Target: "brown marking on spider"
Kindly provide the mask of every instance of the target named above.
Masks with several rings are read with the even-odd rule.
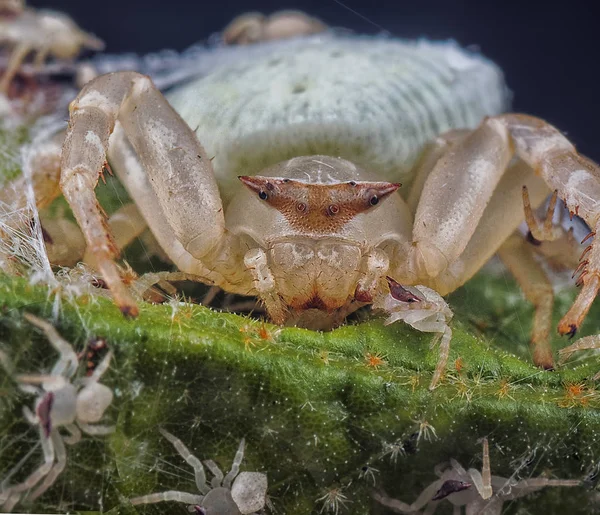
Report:
[[[431,499],[433,501],[438,501],[444,499],[450,495],[467,489],[473,486],[473,483],[468,482],[464,481],[454,480],[447,480],[442,484],[440,488],[436,493]]]
[[[84,349],[76,355],[81,362],[85,358],[86,372],[86,376],[88,377],[93,375],[94,371],[108,351],[108,344],[106,339],[102,337],[91,337],[88,341]]]
[[[357,215],[372,208],[399,188],[402,184],[396,183],[360,181],[351,181],[338,184],[313,184],[285,178],[254,176],[239,176],[242,183],[257,194],[259,198],[282,213],[292,228],[298,231],[316,235],[334,234]]]
[[[392,278],[388,276],[386,278],[390,291],[391,296],[396,300],[402,302],[410,303],[415,302],[421,302],[422,299],[418,297],[407,289],[403,287]]]

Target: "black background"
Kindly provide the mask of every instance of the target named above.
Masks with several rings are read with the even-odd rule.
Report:
[[[168,48],[181,50],[221,29],[236,15],[249,10],[256,10],[268,13],[284,8],[298,8],[317,16],[329,24],[367,33],[377,33],[384,30],[400,37],[427,37],[433,39],[454,39],[464,46],[473,45],[499,64],[505,72],[507,82],[514,95],[512,110],[537,115],[553,123],[570,137],[582,152],[600,162],[600,72],[600,28],[597,2],[570,1],[566,0],[539,2],[485,1],[418,0],[381,2],[358,0],[298,0],[294,3],[271,0],[224,1],[184,0],[144,1],[136,0],[32,0],[29,4],[38,7],[50,7],[67,12],[85,29],[104,39],[108,52],[136,51],[141,53]]]

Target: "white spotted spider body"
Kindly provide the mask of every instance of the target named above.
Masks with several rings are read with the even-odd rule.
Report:
[[[179,273],[157,275],[157,279],[194,279],[237,294],[259,297],[273,323],[327,329],[340,325],[350,313],[388,294],[387,275],[403,286],[422,285],[444,296],[465,283],[497,252],[536,307],[532,336],[532,359],[543,369],[555,366],[549,340],[553,294],[551,283],[532,254],[538,250],[514,231],[526,217],[536,239],[563,239],[563,232],[539,228],[533,212],[553,191],[594,230],[600,222],[600,171],[595,164],[581,156],[559,131],[541,119],[519,114],[504,114],[508,98],[501,71],[489,61],[454,44],[342,35],[327,32],[307,37],[217,49],[211,66],[200,78],[163,95],[146,75],[125,71],[100,76],[87,84],[70,106],[70,121],[62,153],[60,186],[85,236],[88,256],[124,314],[136,317],[139,308],[115,261],[120,248],[137,236],[146,224]],[[600,288],[600,246],[593,242],[579,268],[581,293],[558,327],[561,334],[575,334]],[[135,203],[129,227],[106,221],[93,191],[108,160]],[[34,173],[34,182],[55,182],[34,189],[55,191],[56,173]]]
[[[377,501],[394,512],[403,514],[417,513],[424,508],[427,514],[433,514],[440,502],[448,501],[454,506],[454,515],[461,515],[463,506],[466,514],[483,513],[487,515],[500,515],[505,502],[523,497],[547,487],[573,487],[582,485],[581,480],[571,480],[551,479],[542,477],[519,480],[491,475],[488,441],[484,437],[483,442],[483,466],[481,471],[472,468],[465,470],[456,460],[451,459],[449,464],[443,463],[436,467],[435,471],[439,478],[424,489],[415,502],[407,504],[397,499],[391,498],[381,492],[376,492],[372,495]]]
[[[49,342],[61,356],[48,374],[19,375],[15,377],[21,390],[36,397],[33,411],[26,407],[23,409],[25,417],[30,424],[37,427],[45,461],[20,483],[12,485],[8,484],[8,479],[20,468],[20,464],[8,473],[7,478],[3,479],[0,495],[0,507],[9,512],[24,496],[28,500],[33,501],[44,493],[55,481],[65,467],[67,455],[64,443],[72,445],[80,441],[83,432],[90,435],[104,435],[114,432],[114,426],[98,425],[113,400],[113,391],[108,387],[100,383],[101,377],[108,369],[113,352],[109,351],[89,375],[78,378],[74,377],[79,368],[80,362],[77,355],[69,343],[61,337],[51,324],[30,314],[26,314],[25,318],[43,331]],[[4,356],[0,356],[7,371],[12,372]],[[70,434],[64,437],[60,432],[60,428],[65,430]]]
[[[239,472],[244,453],[245,439],[241,440],[230,470],[225,476],[215,462],[211,460],[201,461],[188,450],[181,440],[165,430],[161,428],[160,432],[175,448],[184,460],[194,468],[195,482],[199,493],[193,494],[173,490],[141,496],[130,500],[133,505],[149,504],[170,501],[182,502],[188,504],[188,510],[198,515],[248,515],[260,512],[266,506],[267,478],[265,474],[257,472]],[[214,476],[211,482],[207,484],[204,466],[208,468]]]

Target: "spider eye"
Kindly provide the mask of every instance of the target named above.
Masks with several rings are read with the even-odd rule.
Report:
[[[369,201],[372,206],[374,206],[378,204],[379,200],[380,199],[376,196],[378,195],[373,195],[370,199]]]
[[[340,209],[338,205],[333,204],[328,207],[328,210],[331,215],[335,215],[340,212],[339,211]]]
[[[268,198],[268,194],[264,191],[261,190],[258,195],[260,199],[265,200]]]
[[[297,204],[296,207],[299,212],[305,212],[306,210],[306,204],[305,204],[301,202]]]
[[[351,186],[353,186],[353,187],[357,185],[358,184],[354,181],[350,181],[348,184]]]

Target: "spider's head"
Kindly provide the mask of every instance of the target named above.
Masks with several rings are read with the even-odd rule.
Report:
[[[311,233],[326,233],[335,232],[358,214],[371,209],[400,187],[399,183],[368,181],[347,181],[331,184],[313,183],[287,178],[256,176],[239,176],[242,183],[257,194],[259,199],[281,212],[290,225],[300,231]]]

